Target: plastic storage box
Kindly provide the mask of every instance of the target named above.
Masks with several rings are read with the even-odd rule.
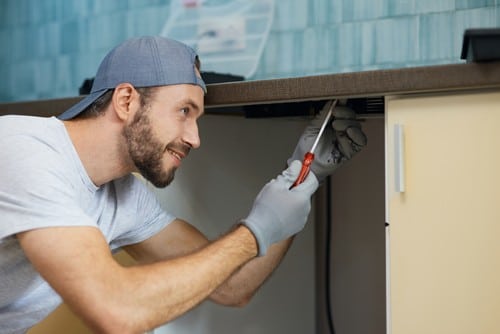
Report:
[[[208,71],[239,76],[249,78],[254,74],[269,34],[274,14],[274,0],[171,0],[170,13],[160,35],[181,41],[194,48],[200,56],[203,71]]]

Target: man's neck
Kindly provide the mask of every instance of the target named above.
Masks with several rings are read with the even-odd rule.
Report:
[[[66,129],[80,159],[89,177],[96,186],[100,186],[115,179],[119,178],[133,171],[131,162],[125,147],[123,137],[121,134],[121,124],[116,122],[109,122],[106,115],[91,119],[63,121]]]

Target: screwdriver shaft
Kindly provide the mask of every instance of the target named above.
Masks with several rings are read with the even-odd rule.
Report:
[[[319,142],[321,136],[325,129],[327,124],[330,119],[334,109],[337,103],[337,100],[334,100],[331,105],[327,114],[324,120],[317,136],[310,151],[308,152],[314,153],[315,150]]]

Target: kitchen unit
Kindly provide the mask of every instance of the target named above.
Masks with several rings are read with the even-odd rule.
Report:
[[[255,115],[257,109],[259,117],[274,117],[285,106],[287,118],[302,115],[303,109],[294,106],[337,98],[355,102],[369,137],[368,147],[331,178],[320,190],[315,199],[315,266],[315,333],[328,333],[332,326],[339,333],[492,333],[500,330],[498,315],[500,310],[500,244],[497,239],[500,231],[500,211],[496,202],[500,194],[500,178],[496,173],[500,168],[496,147],[500,141],[500,133],[497,129],[500,119],[500,62],[487,62],[372,71],[283,79],[229,83],[209,85],[206,98],[207,114]],[[23,102],[0,105],[0,114],[16,113],[21,114],[53,115],[61,112],[79,98],[69,98],[46,101]]]
[[[500,198],[500,157],[497,153],[500,142],[500,89],[490,91],[412,96],[396,96],[387,99],[386,127],[387,149],[387,173],[388,251],[389,305],[392,333],[494,333],[500,331],[500,320],[498,316],[500,309],[500,244],[497,239],[500,234],[500,212],[498,202]]]

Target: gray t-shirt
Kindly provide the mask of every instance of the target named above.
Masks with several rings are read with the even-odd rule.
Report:
[[[107,240],[111,250],[115,251],[122,246],[143,241],[159,231],[172,221],[174,217],[162,210],[155,197],[140,180],[133,175],[129,175],[106,184],[100,187],[95,186],[87,174],[62,122],[56,118],[17,116],[1,116],[0,121],[0,333],[22,333],[44,318],[60,304],[61,299],[57,294],[39,275],[25,256],[15,236],[16,233],[39,228],[61,226],[90,226],[98,228]]]

